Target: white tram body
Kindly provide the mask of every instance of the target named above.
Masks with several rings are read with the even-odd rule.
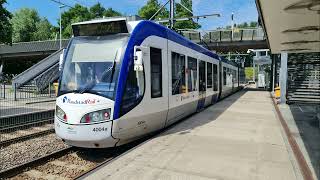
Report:
[[[68,46],[63,63],[56,106],[55,125],[56,134],[69,145],[90,148],[101,148],[118,146],[137,139],[147,134],[161,129],[173,123],[214,103],[220,99],[235,92],[240,88],[239,77],[240,68],[236,65],[223,60],[219,56],[204,48],[186,39],[172,30],[150,21],[136,21],[128,22],[122,18],[110,20],[97,20],[79,23],[73,25],[74,36]]]

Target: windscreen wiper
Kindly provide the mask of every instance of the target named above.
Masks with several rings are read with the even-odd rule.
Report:
[[[96,84],[96,83],[94,80],[92,81],[83,88],[80,90],[79,91],[80,94],[82,94],[88,91],[93,88]]]

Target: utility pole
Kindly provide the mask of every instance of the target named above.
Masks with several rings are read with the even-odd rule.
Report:
[[[232,32],[231,39],[233,42],[234,34],[234,13],[232,13],[231,17],[231,21],[232,25],[231,23],[231,28]]]
[[[61,5],[60,7],[59,5],[60,11],[60,39],[59,37],[60,47],[59,45],[60,48],[58,49],[62,49],[62,8],[67,7],[65,5]]]
[[[174,0],[170,0],[170,17],[169,18],[170,22],[170,26],[169,26],[172,30],[174,26],[174,7],[175,3]]]
[[[62,27],[61,22],[62,24],[61,18],[62,20],[61,16],[62,18],[62,8],[67,7],[72,8],[72,7],[68,5],[61,2],[61,0],[57,1],[59,0],[51,0],[51,1],[60,5],[59,7],[60,11],[60,33],[59,31],[60,36],[59,41],[60,41],[59,45],[60,44],[59,48],[62,49]]]

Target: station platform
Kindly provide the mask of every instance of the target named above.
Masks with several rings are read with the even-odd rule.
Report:
[[[114,160],[105,166],[99,168],[84,179],[129,179],[136,180],[173,179],[210,180],[208,179],[263,180],[267,179],[274,180],[289,180],[300,179],[299,174],[295,166],[295,161],[290,153],[290,147],[287,146],[287,140],[276,114],[269,92],[263,91],[253,91],[243,90],[225,99],[186,119],[164,132]]]

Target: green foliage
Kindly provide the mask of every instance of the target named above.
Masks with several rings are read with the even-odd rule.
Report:
[[[161,6],[158,1],[159,0],[148,0],[146,5],[141,8],[138,12],[138,15],[143,18],[148,20],[149,19],[161,8]],[[155,19],[164,18],[168,18],[169,14],[168,10],[167,9],[163,9],[155,18]]]
[[[88,8],[82,6],[78,4],[77,4],[72,8],[71,8],[64,12],[63,11],[61,21],[62,26],[62,30],[63,30],[62,34],[64,38],[70,38],[72,35],[72,31],[71,24],[74,23],[88,20],[92,18],[92,16],[88,9]]]
[[[56,32],[54,28],[46,18],[44,18],[39,21],[39,22],[36,23],[36,30],[33,35],[33,40],[45,40],[54,39],[56,34],[55,32]]]
[[[258,23],[259,22],[253,21],[249,22],[246,22],[238,24],[234,24],[234,27],[237,28],[250,28],[257,27]],[[231,29],[231,27],[232,26],[228,25],[225,27],[219,27],[216,29]]]
[[[25,8],[23,8],[14,13],[14,15],[11,20],[13,31],[12,38],[13,42],[26,42],[31,41],[46,40],[51,39],[54,37],[52,31],[53,27],[46,18],[41,19],[39,16],[37,11],[33,9]]]
[[[72,24],[75,23],[88,20],[97,18],[108,17],[121,16],[121,13],[116,11],[111,8],[106,9],[102,7],[100,3],[98,3],[94,5],[89,9],[78,4],[77,4],[73,7],[62,13],[62,34],[64,38],[70,38],[72,35]]]
[[[250,80],[253,79],[254,70],[253,67],[246,67],[245,69],[245,73],[246,79]]]
[[[178,29],[198,29],[202,26],[198,24],[191,20],[187,20],[189,21],[179,21],[175,23],[175,28]],[[176,5],[176,16],[177,18],[182,17],[188,17],[192,16],[192,14],[178,3]],[[181,0],[181,4],[187,8],[192,11],[192,0]]]
[[[149,19],[161,8],[161,4],[156,0],[148,0],[146,5],[141,8],[138,13],[140,17],[141,17],[148,20]],[[175,29],[197,29],[201,27],[199,24],[191,20],[187,20],[189,21],[179,21],[175,22],[175,26],[174,24]],[[189,17],[193,15],[192,14],[178,3],[176,3],[175,8],[175,18],[185,17]],[[165,8],[153,19],[160,19],[169,18],[169,11]],[[188,8],[190,10],[192,10],[192,0],[181,0],[181,4]]]
[[[109,17],[122,16],[122,14],[121,13],[116,11],[111,8],[109,8],[105,10],[103,14],[105,17]]]
[[[11,13],[4,8],[3,6],[6,2],[6,0],[0,0],[0,43],[11,43],[12,41],[12,26],[9,19],[12,17]]]
[[[38,15],[37,11],[33,9],[25,8],[23,8],[15,12],[13,17],[11,20],[12,25],[13,29],[13,37],[12,35],[13,42],[23,42],[32,41],[33,39],[33,33],[37,30],[36,27],[36,23],[40,21],[40,17]]]
[[[98,3],[94,5],[90,8],[90,11],[92,18],[101,18],[103,17],[106,10],[104,7],[102,7],[100,3]]]

